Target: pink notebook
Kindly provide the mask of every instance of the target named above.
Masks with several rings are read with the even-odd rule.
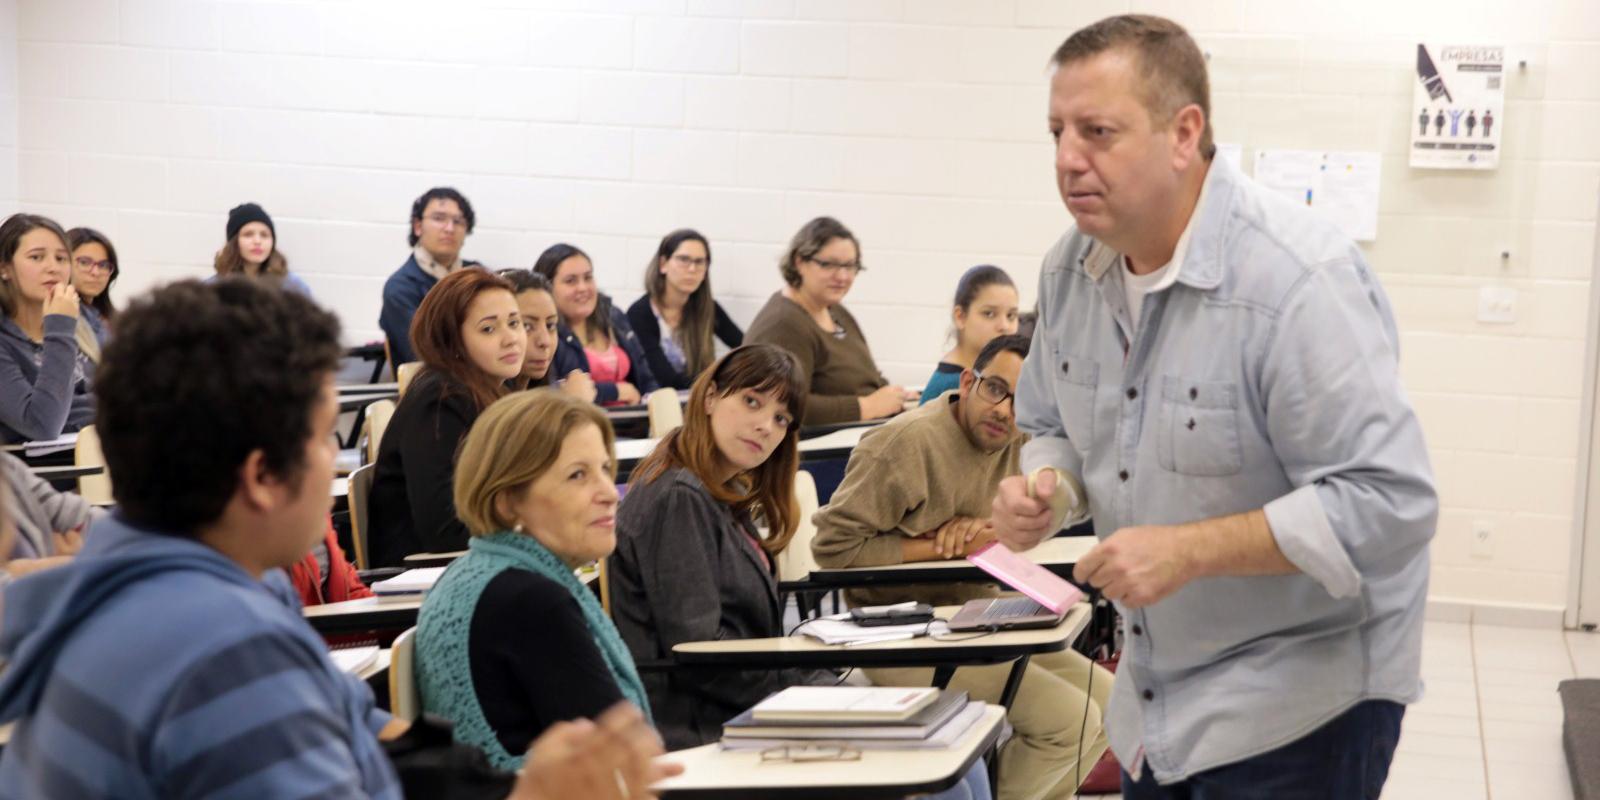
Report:
[[[966,559],[997,579],[1055,613],[1062,614],[1085,597],[1080,589],[1024,556],[1017,554],[999,542],[993,542],[968,556]]]

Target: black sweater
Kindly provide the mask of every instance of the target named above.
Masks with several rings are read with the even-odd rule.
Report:
[[[627,317],[644,351],[652,374],[660,385],[682,390],[690,387],[696,375],[686,375],[676,370],[666,356],[661,344],[662,333],[647,293],[632,304],[627,311]],[[714,302],[714,335],[730,348],[736,348],[743,343],[744,333],[731,319],[720,305]]]
[[[369,505],[368,553],[373,567],[401,566],[405,556],[420,552],[445,552],[465,549],[469,533],[457,517],[453,502],[453,476],[458,447],[479,413],[466,387],[433,370],[425,369],[416,378],[394,412],[381,440]]]
[[[595,717],[624,698],[588,629],[578,602],[564,587],[546,577],[525,569],[505,569],[487,584],[473,612],[468,642],[470,670],[476,696],[487,721],[507,753],[525,753],[533,740],[549,726],[561,721]]]

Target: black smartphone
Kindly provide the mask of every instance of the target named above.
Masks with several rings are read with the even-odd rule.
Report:
[[[919,603],[914,606],[881,606],[853,608],[850,612],[852,621],[863,627],[925,623],[934,621],[934,611],[932,606],[925,603]]]

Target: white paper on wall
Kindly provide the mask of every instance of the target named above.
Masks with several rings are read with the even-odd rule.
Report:
[[[1498,166],[1504,118],[1504,47],[1417,44],[1416,77],[1412,118],[1409,123],[1411,133],[1410,166],[1426,168],[1492,169]]]
[[[1340,151],[1257,150],[1253,178],[1267,188],[1279,192],[1330,220],[1355,241],[1372,241],[1376,240],[1381,170],[1381,156],[1374,152]]]

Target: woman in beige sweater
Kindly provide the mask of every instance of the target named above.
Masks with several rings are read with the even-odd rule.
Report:
[[[819,217],[808,222],[794,237],[779,267],[787,285],[769,299],[750,326],[744,342],[776,344],[792,352],[810,381],[810,397],[803,424],[812,425],[885,418],[901,411],[907,399],[914,399],[904,388],[890,384],[877,367],[861,329],[841,303],[862,268],[857,240],[846,227],[832,217]]]

